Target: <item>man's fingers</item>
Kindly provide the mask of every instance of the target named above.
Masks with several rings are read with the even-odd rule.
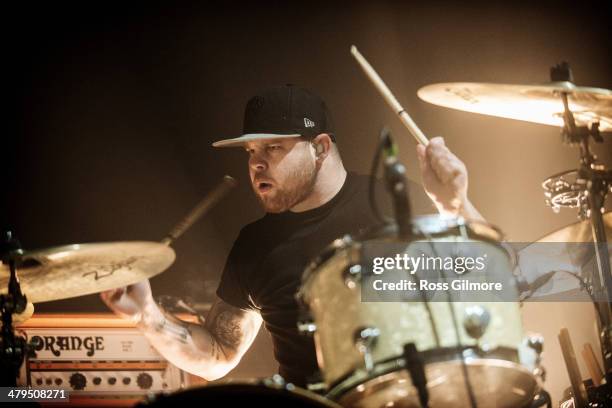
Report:
[[[464,173],[464,165],[445,145],[444,140],[440,137],[432,138],[425,150],[426,157],[423,162],[428,162],[431,168],[440,182],[446,184],[452,181],[456,178]]]
[[[118,288],[110,290],[99,293],[102,299],[103,300],[108,303],[112,303],[116,302],[122,297],[125,292],[125,288]]]
[[[113,301],[117,301],[123,296],[126,291],[126,289],[124,288],[119,288],[112,294],[111,298]]]
[[[417,144],[416,148],[417,156],[421,170],[425,170],[426,154],[426,147],[420,144]]]
[[[431,149],[429,153],[429,158],[428,162],[438,178],[441,182],[446,183],[448,180],[452,171],[452,165],[448,153],[439,149]]]
[[[419,164],[422,176],[423,181],[426,185],[436,181],[437,177],[430,163],[430,159],[427,155],[426,147],[419,144],[417,147],[417,156],[419,160]]]

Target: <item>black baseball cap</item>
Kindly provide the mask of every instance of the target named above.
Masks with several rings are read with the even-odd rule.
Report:
[[[320,97],[308,90],[288,83],[288,85],[270,88],[261,92],[249,100],[246,106],[243,127],[243,135],[236,138],[220,140],[213,143],[213,147],[232,147],[241,146],[246,142],[251,140],[296,137],[306,137],[311,138],[323,133],[329,134],[335,143],[333,126],[330,113],[325,103]]]

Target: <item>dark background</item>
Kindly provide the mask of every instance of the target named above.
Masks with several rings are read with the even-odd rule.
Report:
[[[93,2],[46,4],[22,2],[3,11],[5,80],[9,107],[2,145],[4,176],[2,225],[15,231],[25,248],[41,248],[71,243],[131,240],[159,240],[226,173],[241,180],[239,188],[174,244],[178,259],[169,270],[152,279],[154,293],[187,296],[204,303],[211,301],[226,255],[241,226],[262,215],[249,188],[245,153],[239,149],[212,149],[213,140],[240,135],[244,103],[258,89],[291,82],[313,89],[326,99],[335,117],[340,150],[347,168],[367,174],[379,130],[384,124],[391,125],[412,179],[419,181],[414,142],[349,55],[350,44],[357,45],[427,135],[443,135],[451,149],[466,162],[470,173],[470,196],[485,217],[519,241],[531,241],[576,220],[572,209],[555,216],[544,204],[540,183],[545,177],[577,166],[577,150],[561,144],[557,128],[459,112],[424,103],[415,94],[421,86],[438,82],[467,81],[528,84],[548,82],[548,68],[561,60],[570,61],[578,85],[612,88],[612,50],[608,2],[484,2],[465,4],[458,2],[286,2],[218,3],[182,1],[165,3]],[[87,312],[107,310],[96,295],[36,305],[37,312]],[[612,164],[610,140],[596,149],[604,163]]]

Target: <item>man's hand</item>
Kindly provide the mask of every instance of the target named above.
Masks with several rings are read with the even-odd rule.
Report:
[[[154,303],[149,280],[144,280],[135,284],[124,287],[118,288],[103,292],[100,295],[105,304],[115,313],[124,318],[129,319],[135,322],[141,322],[142,314],[146,307]]]
[[[446,147],[444,140],[440,136],[431,139],[427,146],[417,145],[417,154],[420,166],[423,185],[427,194],[432,200],[440,213],[478,220],[484,220],[467,198],[468,182],[468,175],[466,165]]]

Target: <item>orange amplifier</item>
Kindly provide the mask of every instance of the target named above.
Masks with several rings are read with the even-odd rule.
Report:
[[[16,330],[25,334],[30,341],[37,336],[35,356],[27,357],[22,366],[18,380],[18,386],[29,386],[33,388],[62,388],[70,391],[70,405],[91,406],[131,406],[149,393],[170,392],[196,385],[204,384],[205,380],[187,373],[168,362],[152,347],[144,335],[130,322],[111,314],[43,314],[34,316],[27,321],[18,325]]]

